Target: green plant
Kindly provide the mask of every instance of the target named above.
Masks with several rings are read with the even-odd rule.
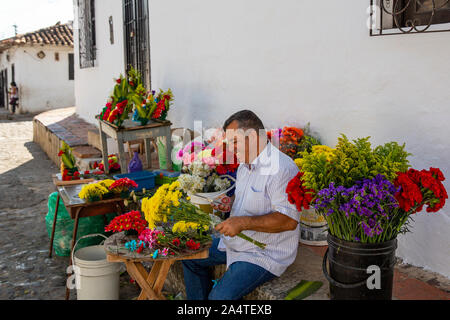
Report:
[[[332,150],[331,157],[324,153],[302,153],[303,157],[302,164],[302,171],[305,172],[303,179],[305,187],[314,190],[321,190],[328,187],[332,181],[337,185],[347,187],[353,186],[356,182],[365,179],[371,179],[380,174],[385,176],[389,181],[393,181],[396,177],[398,172],[405,172],[409,167],[409,162],[407,158],[410,154],[405,151],[405,145],[400,145],[395,142],[391,142],[373,149],[369,141],[370,137],[356,139],[352,142],[343,134],[338,140],[336,148]]]

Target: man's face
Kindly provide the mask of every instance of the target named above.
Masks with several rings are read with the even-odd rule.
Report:
[[[235,153],[240,163],[249,163],[257,156],[258,152],[257,146],[259,142],[258,135],[256,131],[252,129],[246,130],[239,128],[239,124],[237,121],[233,121],[226,129],[225,136],[227,143],[227,147],[229,151]]]

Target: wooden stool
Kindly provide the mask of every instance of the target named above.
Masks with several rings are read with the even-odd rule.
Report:
[[[116,233],[105,241],[105,249],[107,256],[107,261],[112,262],[121,262],[125,264],[129,275],[137,282],[142,290],[137,300],[166,300],[161,293],[170,268],[174,262],[182,260],[204,259],[208,258],[210,244],[203,246],[200,250],[193,252],[188,252],[183,255],[173,257],[169,256],[153,259],[150,254],[140,254],[123,249],[119,249],[120,244],[133,239],[125,237],[124,233]],[[143,262],[154,262],[149,273],[145,268]]]

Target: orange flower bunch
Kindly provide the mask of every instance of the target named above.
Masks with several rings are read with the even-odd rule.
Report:
[[[304,135],[304,131],[300,128],[292,127],[283,127],[280,138],[280,150],[292,158],[294,158],[299,150],[298,148]]]

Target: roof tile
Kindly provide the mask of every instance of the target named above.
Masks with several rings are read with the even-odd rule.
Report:
[[[24,34],[18,35],[14,37],[0,41],[0,51],[8,48],[15,45],[26,44],[42,44],[68,46],[73,47],[73,30],[72,23],[62,24],[58,24],[32,32]]]

